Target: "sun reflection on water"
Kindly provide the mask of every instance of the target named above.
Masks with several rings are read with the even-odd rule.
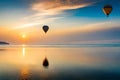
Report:
[[[21,79],[19,80],[30,80],[30,75],[28,67],[23,67],[21,70]]]
[[[22,49],[23,57],[25,57],[25,48],[23,47]]]
[[[24,58],[25,56],[26,49],[24,43],[22,46],[22,54]]]

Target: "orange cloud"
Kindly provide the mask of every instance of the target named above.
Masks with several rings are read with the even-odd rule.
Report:
[[[75,9],[85,7],[92,4],[96,2],[96,0],[90,0],[92,1],[86,0],[82,1],[84,0],[47,0],[41,1],[43,0],[38,0],[38,1],[32,4],[32,10],[34,10],[40,12],[45,12],[54,13],[52,14],[58,13],[65,10]]]
[[[19,24],[21,24],[17,26],[18,30],[20,28],[31,27],[43,24],[46,24],[48,22],[52,22],[56,20],[56,19],[60,19],[64,17],[64,16],[61,17],[57,15],[64,14],[64,11],[67,10],[82,8],[93,4],[93,3],[97,3],[95,2],[99,0],[37,0],[37,1],[32,3],[30,9],[34,11],[34,14],[28,16],[24,18],[23,18],[22,22],[21,20]]]

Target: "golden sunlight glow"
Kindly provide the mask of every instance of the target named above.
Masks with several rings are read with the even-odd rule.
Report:
[[[26,34],[23,34],[22,37],[24,40],[26,38]]]
[[[27,67],[23,67],[21,71],[21,80],[28,80],[29,78],[29,71]]]
[[[23,58],[25,55],[25,48],[24,47],[22,48]]]

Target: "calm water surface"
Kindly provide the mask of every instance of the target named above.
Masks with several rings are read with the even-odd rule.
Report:
[[[62,46],[63,45],[58,46],[54,45],[55,46],[0,46],[0,80],[120,80],[120,46],[112,45],[102,45],[104,46],[98,45],[93,45],[85,46],[87,45],[82,46],[78,45],[74,46],[73,45],[65,46],[66,45]],[[48,68],[44,68],[42,64],[45,57],[47,57],[48,60],[50,65],[49,66]]]

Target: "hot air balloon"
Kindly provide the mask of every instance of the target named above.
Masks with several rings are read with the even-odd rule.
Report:
[[[47,58],[45,58],[43,62],[43,65],[46,69],[49,65],[49,63]]]
[[[46,34],[47,32],[49,29],[49,28],[46,24],[45,26],[44,24],[43,29]]]
[[[103,11],[108,18],[109,15],[112,11],[112,6],[110,5],[106,5],[103,7]]]

